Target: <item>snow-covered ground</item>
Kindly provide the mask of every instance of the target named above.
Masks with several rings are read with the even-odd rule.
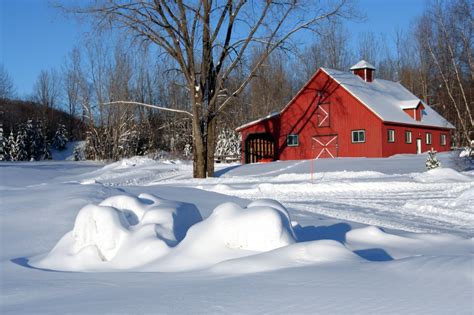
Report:
[[[0,313],[328,313],[375,313],[472,314],[474,310],[474,173],[449,154],[439,154],[442,168],[426,172],[424,166],[425,156],[406,155],[383,159],[342,159],[310,161],[294,161],[247,165],[217,165],[217,177],[203,180],[191,178],[191,164],[180,161],[156,161],[144,158],[134,158],[107,165],[97,163],[62,161],[0,164],[0,240]]]

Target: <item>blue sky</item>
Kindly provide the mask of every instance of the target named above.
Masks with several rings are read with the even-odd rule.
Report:
[[[74,18],[65,16],[57,9],[51,6],[51,1],[45,0],[0,0],[0,60],[14,81],[18,96],[25,97],[31,94],[33,85],[40,71],[54,68],[59,69],[64,62],[67,55],[73,47],[81,43],[81,34],[88,30],[87,25],[77,22]],[[387,41],[391,41],[396,29],[407,29],[416,16],[420,15],[425,5],[425,0],[353,0],[362,13],[366,15],[367,19],[364,23],[349,23],[348,28],[356,39],[359,32],[371,31],[388,37]]]

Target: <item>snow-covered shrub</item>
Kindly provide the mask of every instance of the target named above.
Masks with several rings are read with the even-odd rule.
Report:
[[[218,135],[217,140],[215,151],[215,157],[224,156],[234,156],[240,159],[241,151],[241,134],[234,131],[234,130],[228,128],[224,128]]]
[[[464,158],[474,158],[474,140],[472,140],[470,146],[467,146],[460,152],[459,157]]]
[[[184,148],[183,154],[185,156],[183,157],[190,158],[192,157],[192,145],[190,144],[186,144]]]
[[[437,151],[432,148],[429,152],[428,150],[428,157],[425,164],[427,169],[429,170],[433,169],[438,168],[441,164],[438,160],[436,156]]]
[[[76,161],[80,161],[85,160],[84,143],[84,141],[79,141],[81,142],[77,142],[73,150],[73,160]]]

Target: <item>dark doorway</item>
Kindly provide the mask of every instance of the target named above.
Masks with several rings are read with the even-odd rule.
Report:
[[[258,133],[248,135],[245,142],[245,163],[252,163],[269,161],[273,161],[276,159],[275,150],[275,146],[273,138],[270,133]]]

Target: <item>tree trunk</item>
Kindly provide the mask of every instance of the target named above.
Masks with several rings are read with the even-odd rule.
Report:
[[[212,117],[208,123],[207,126],[207,176],[212,177],[214,176],[214,162],[215,146],[216,124],[216,118]]]
[[[194,99],[193,110],[192,126],[193,136],[193,178],[206,178],[207,147],[205,141],[203,131],[201,118],[202,106],[202,98],[197,98],[199,99]]]

